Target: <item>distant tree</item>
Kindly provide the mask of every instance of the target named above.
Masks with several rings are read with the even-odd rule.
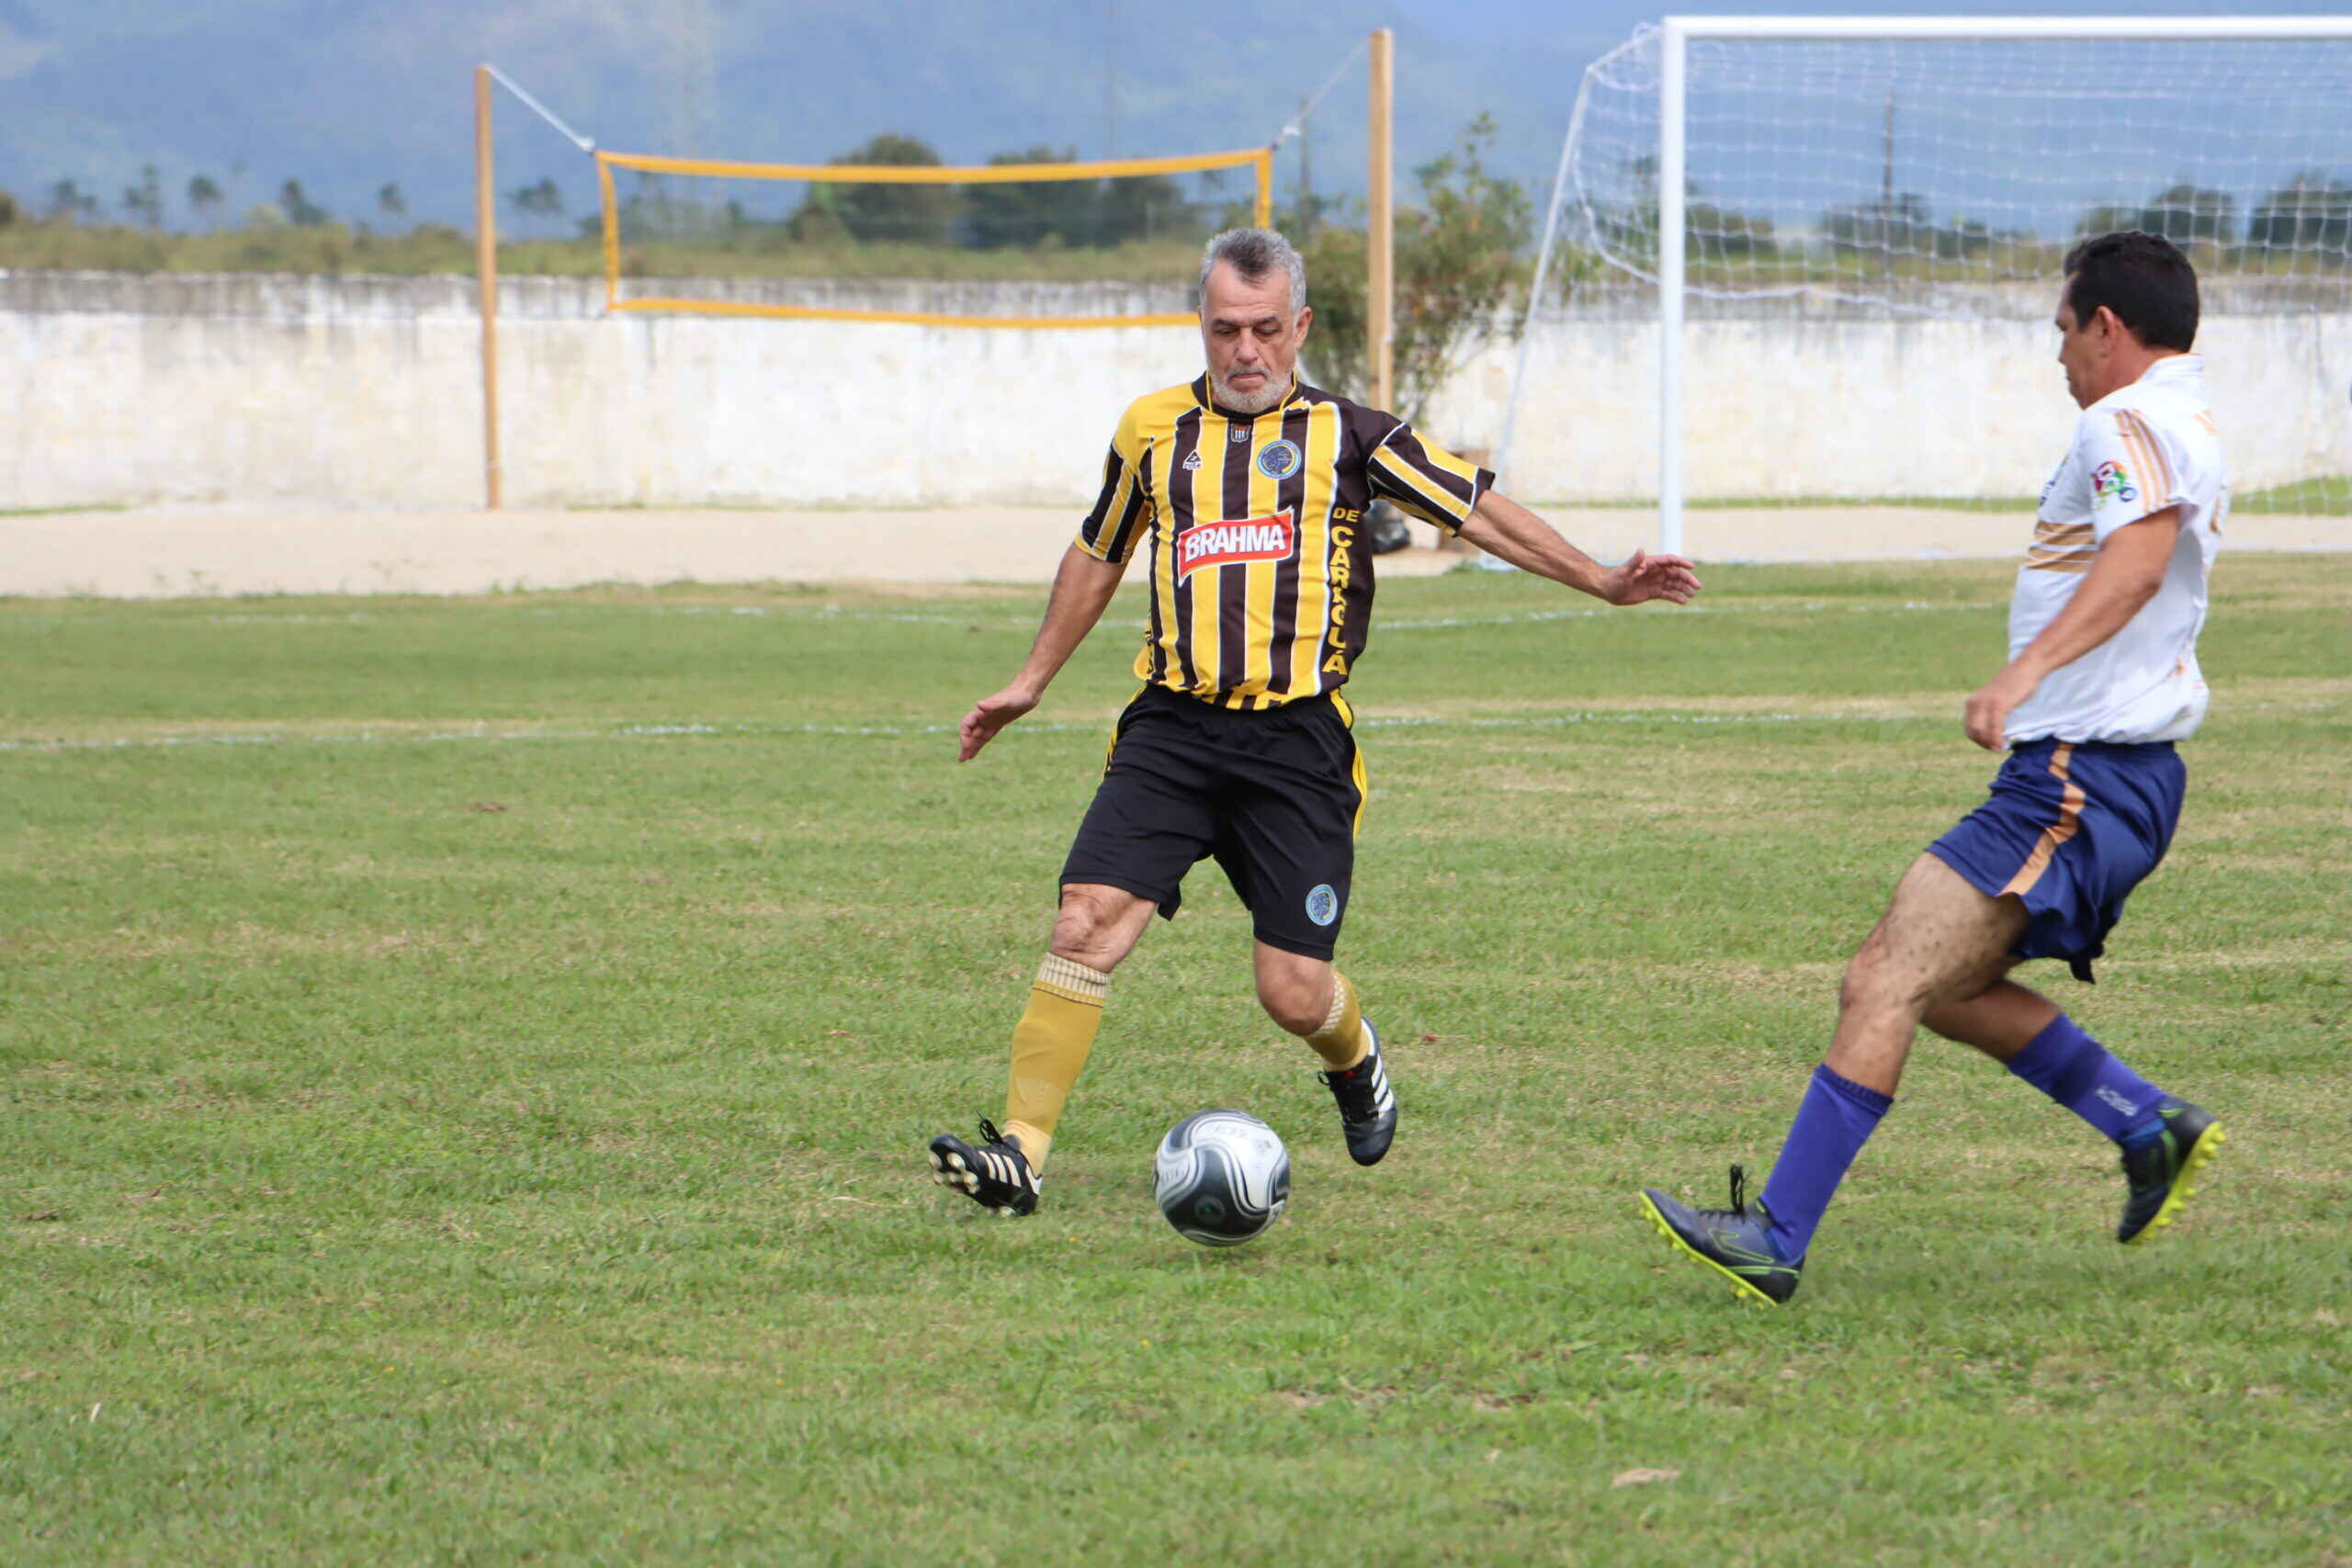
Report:
[[[58,180],[51,188],[48,216],[51,220],[72,223],[97,216],[98,204],[95,196],[83,192],[75,181],[70,178]]]
[[[980,184],[970,188],[966,220],[972,243],[989,249],[1036,245],[1050,239],[1062,244],[1081,245],[1092,243],[1098,220],[1101,181]],[[1076,149],[1035,145],[1021,150],[994,153],[987,161],[991,166],[1076,161]]]
[[[1396,370],[1395,412],[1410,421],[1470,355],[1494,338],[1515,330],[1519,292],[1527,282],[1532,208],[1525,187],[1487,171],[1482,161],[1498,135],[1492,119],[1482,114],[1468,126],[1457,149],[1414,169],[1421,205],[1396,214],[1393,353]],[[1304,249],[1316,318],[1308,351],[1316,383],[1345,395],[1366,389],[1367,311],[1364,295],[1366,239],[1363,229],[1332,221],[1319,227]]]
[[[951,243],[963,206],[963,193],[944,185],[827,184],[815,186],[792,220],[796,237],[807,237],[822,225],[803,219],[822,213],[860,242],[888,242],[937,246]],[[835,165],[938,166],[943,162],[936,150],[921,139],[886,132],[831,161]]]
[[[1890,199],[1833,207],[1825,212],[1820,228],[1832,251],[1881,253],[1913,252],[1933,254],[1933,221],[1925,197],[1917,192],[1900,192]]]
[[[1710,261],[1764,258],[1778,254],[1773,219],[1744,213],[1700,200],[1686,205],[1686,220],[1690,236],[1687,245],[1690,262],[1702,265]]]
[[[559,188],[551,177],[543,176],[536,183],[516,187],[508,194],[508,202],[517,212],[560,219],[563,211],[563,201]]]
[[[1114,246],[1133,240],[1147,240],[1182,231],[1193,223],[1197,208],[1185,198],[1176,180],[1165,175],[1123,176],[1102,182],[1095,244]]]
[[[1770,217],[1747,214],[1704,198],[1698,182],[1686,180],[1684,229],[1687,262],[1697,269],[1736,259],[1767,257],[1779,254],[1774,221]],[[1646,265],[1656,259],[1660,220],[1657,161],[1653,155],[1640,155],[1623,165],[1634,190],[1631,203],[1599,214],[1602,233],[1614,246],[1624,250]]]
[[[289,177],[283,182],[277,205],[283,213],[286,220],[298,227],[322,227],[329,221],[330,214],[322,208],[307,197],[300,180]]]
[[[2312,250],[2352,251],[2352,185],[2316,171],[2305,171],[2264,197],[2253,210],[2245,236],[2247,244],[2279,250]]]
[[[2075,224],[2075,233],[2081,237],[2126,231],[2136,228],[2142,209],[2134,206],[2111,204],[2101,204],[2087,209]]]
[[[2135,214],[2132,228],[2160,234],[2180,244],[2201,240],[2225,245],[2234,237],[2236,199],[2227,193],[2182,181],[2164,188]]]
[[[20,215],[19,206],[13,193],[0,187],[0,229],[10,227],[17,221]]]
[[[160,174],[155,164],[143,165],[139,182],[124,190],[120,202],[125,213],[152,231],[161,229],[164,218],[164,197]]]
[[[966,198],[964,225],[972,243],[985,248],[1056,243],[1075,246],[1110,246],[1178,230],[1192,221],[1196,210],[1174,180],[1161,175],[1097,179],[975,185]],[[1075,162],[1077,149],[1038,145],[989,156],[990,166]]]
[[[398,182],[390,182],[380,187],[377,197],[379,211],[387,219],[397,220],[405,218],[407,214],[404,197]]]
[[[191,178],[187,187],[186,197],[189,207],[199,221],[210,227],[210,220],[224,200],[222,188],[209,176],[199,174]]]

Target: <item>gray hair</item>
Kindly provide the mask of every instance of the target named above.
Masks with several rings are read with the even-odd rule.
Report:
[[[1277,231],[1261,228],[1244,228],[1222,231],[1207,242],[1200,270],[1200,286],[1204,295],[1211,271],[1219,261],[1230,264],[1247,282],[1257,284],[1271,271],[1281,270],[1288,279],[1290,313],[1294,316],[1306,304],[1306,281],[1305,265],[1297,250]]]

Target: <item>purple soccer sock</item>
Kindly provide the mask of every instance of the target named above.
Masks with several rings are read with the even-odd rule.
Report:
[[[2120,1145],[2162,1125],[2158,1109],[2164,1099],[2162,1091],[2132,1071],[2063,1012],[2006,1065],[2009,1072],[2029,1082]]]
[[[1859,1152],[1892,1104],[1892,1097],[1844,1078],[1825,1065],[1816,1067],[1761,1197],[1774,1240],[1789,1261],[1802,1258],[1827,1205]]]

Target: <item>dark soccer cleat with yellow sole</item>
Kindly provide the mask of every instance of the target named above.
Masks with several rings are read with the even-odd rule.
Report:
[[[1641,1202],[1654,1227],[1678,1250],[1730,1280],[1739,1299],[1769,1304],[1785,1303],[1797,1289],[1804,1259],[1784,1260],[1772,1241],[1769,1218],[1760,1206],[1751,1213],[1745,1201],[1746,1179],[1743,1166],[1731,1167],[1731,1208],[1701,1209],[1684,1203],[1656,1189],[1643,1189]]]
[[[1029,1214],[1037,1207],[1042,1181],[1020,1148],[1017,1138],[1005,1136],[985,1118],[978,1123],[982,1141],[976,1146],[948,1133],[931,1140],[929,1155],[935,1182],[966,1194],[989,1211],[1006,1216]]]
[[[2125,1245],[2137,1245],[2150,1239],[2157,1230],[2172,1223],[2179,1209],[2195,1191],[2194,1180],[2217,1154],[2226,1139],[2222,1126],[2199,1106],[2168,1099],[2158,1110],[2162,1123],[2156,1132],[2125,1145],[2120,1157],[2129,1190],[2116,1238]]]

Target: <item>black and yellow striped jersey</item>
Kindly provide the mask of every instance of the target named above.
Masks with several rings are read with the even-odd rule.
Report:
[[[1107,456],[1102,491],[1077,535],[1077,547],[1104,561],[1124,562],[1149,537],[1149,615],[1136,673],[1148,682],[1230,708],[1261,709],[1329,691],[1344,682],[1365,645],[1374,585],[1365,512],[1376,497],[1452,534],[1468,518],[1494,476],[1428,443],[1398,419],[1296,381],[1283,402],[1255,416],[1226,411],[1215,403],[1206,377],[1138,399],[1122,418]]]

